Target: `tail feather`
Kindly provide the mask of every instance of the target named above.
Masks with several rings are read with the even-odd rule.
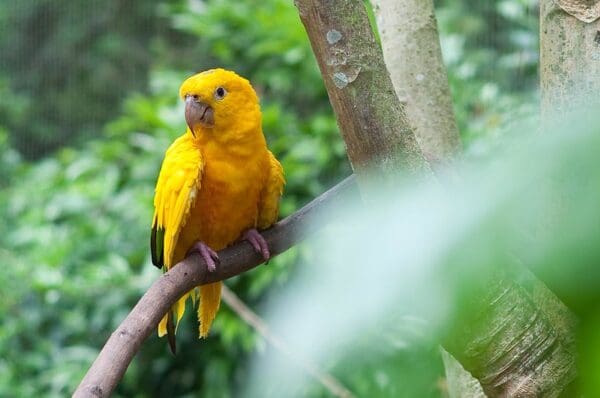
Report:
[[[203,338],[207,336],[213,321],[219,308],[221,297],[221,293],[222,281],[210,284],[200,286],[200,304],[198,310],[198,318],[200,323],[199,328],[199,337]]]
[[[220,306],[222,282],[204,285],[189,292],[177,301],[177,302],[167,313],[160,322],[158,326],[158,333],[159,337],[167,336],[171,351],[175,356],[176,352],[176,339],[175,337],[178,325],[185,311],[185,304],[187,299],[191,295],[194,305],[197,299],[196,294],[201,299],[198,307],[199,331],[199,338],[206,338]]]
[[[175,336],[178,325],[185,311],[185,304],[188,297],[190,293],[188,293],[180,298],[176,303],[165,315],[160,322],[158,326],[158,333],[159,337],[163,337],[166,334],[168,338],[169,344],[171,351],[175,356],[176,352],[176,340]]]
[[[174,321],[173,311],[169,311],[166,316],[167,316],[167,332],[168,340],[171,351],[173,355],[176,355],[176,342],[175,331],[176,329]]]

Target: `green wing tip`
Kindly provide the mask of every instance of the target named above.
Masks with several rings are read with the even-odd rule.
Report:
[[[151,250],[152,262],[156,267],[160,269],[164,266],[164,255],[163,251],[164,235],[164,228],[159,228],[155,225],[152,229],[151,234]]]

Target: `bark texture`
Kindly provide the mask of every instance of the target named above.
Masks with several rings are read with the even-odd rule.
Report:
[[[555,0],[558,5],[564,10],[568,13],[580,20],[588,23],[592,22],[600,18],[600,0]]]
[[[309,38],[323,77],[324,82],[342,134],[352,166],[359,177],[359,184],[367,180],[360,177],[369,173],[373,176],[386,178],[397,174],[420,171],[428,168],[415,138],[414,132],[408,122],[404,108],[397,99],[393,86],[384,63],[381,50],[373,34],[364,4],[361,0],[296,0],[295,2]]]
[[[481,285],[478,294],[469,295],[471,302],[464,303],[465,308],[473,309],[457,320],[456,324],[460,325],[444,343],[444,347],[457,358],[464,367],[479,380],[486,395],[492,397],[558,397],[566,391],[576,376],[575,357],[572,341],[561,334],[567,326],[564,320],[557,322],[561,317],[561,310],[556,307],[546,310],[533,299],[548,300],[554,304],[559,301],[546,290],[531,292],[506,277],[503,271],[499,270],[488,282]],[[535,281],[534,288],[538,290],[540,282]]]
[[[436,19],[432,0],[373,0],[374,11],[381,40],[384,58],[399,100],[405,107],[408,118],[415,131],[416,138],[425,157],[435,166],[440,162],[444,163],[452,159],[460,149],[460,140],[453,109],[451,96],[446,69],[443,62]]]
[[[541,123],[543,131],[550,130],[558,123],[573,117],[572,112],[579,112],[578,115],[595,114],[600,104],[600,13],[600,0],[540,0],[540,74],[541,96]],[[574,330],[573,316],[562,311],[548,313],[557,320],[557,327]],[[581,363],[590,364],[586,357],[591,350],[582,346],[579,352]],[[585,329],[587,320],[584,315],[579,332]],[[590,379],[584,367],[583,378]],[[598,380],[597,375],[593,375],[590,380]],[[587,380],[584,380],[583,389],[587,387]],[[580,384],[577,388],[583,388]],[[570,396],[576,396],[573,392]]]
[[[597,106],[600,90],[600,19],[590,23],[586,23],[569,14],[553,0],[541,0],[540,5],[540,67],[541,89],[541,111],[542,121],[548,126],[552,126],[554,120],[563,116],[567,112],[579,110],[589,107],[594,102]],[[599,3],[593,1],[588,3]]]

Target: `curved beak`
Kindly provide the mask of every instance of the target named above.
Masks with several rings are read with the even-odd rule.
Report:
[[[185,96],[185,116],[186,122],[192,133],[195,137],[195,129],[201,126],[206,128],[210,128],[214,126],[214,111],[209,105],[201,101],[195,96],[189,94]]]

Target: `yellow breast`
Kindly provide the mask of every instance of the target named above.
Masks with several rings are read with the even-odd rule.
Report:
[[[189,249],[196,241],[202,241],[215,250],[220,250],[236,241],[246,229],[257,227],[260,193],[264,185],[268,166],[268,159],[266,150],[258,152],[247,158],[240,159],[225,153],[217,147],[208,147],[200,149],[205,160],[201,186],[196,198],[188,220],[182,230],[175,249],[174,258],[174,264],[184,259]]]

